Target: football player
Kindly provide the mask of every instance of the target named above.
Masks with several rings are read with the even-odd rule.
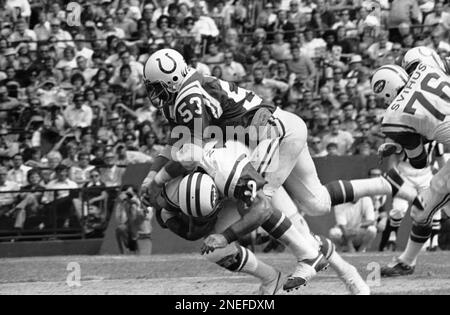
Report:
[[[199,173],[191,173],[182,180],[178,179],[170,182],[163,191],[163,209],[160,216],[164,225],[183,238],[191,239],[185,232],[198,229],[202,232],[190,234],[198,237],[207,236],[208,230],[202,227],[207,226],[211,227],[211,235],[206,238],[203,250],[207,259],[232,271],[239,271],[251,274],[259,278],[262,282],[260,289],[260,294],[274,294],[280,287],[282,277],[280,272],[258,260],[252,252],[231,242],[222,243],[223,247],[216,248],[214,244],[207,244],[224,238],[228,239],[227,235],[230,230],[236,231],[234,222],[239,222],[243,210],[237,211],[236,197],[241,201],[247,199],[247,204],[258,203],[257,198],[265,199],[264,193],[259,198],[256,193],[264,186],[265,180],[255,171],[248,158],[248,150],[241,144],[234,142],[227,142],[223,148],[211,147],[205,151],[200,164],[201,168],[214,177],[214,181],[221,196],[230,198],[219,210],[214,210],[217,203],[210,200],[217,200],[216,186],[212,185],[208,180],[209,176]],[[344,261],[334,250],[333,244],[326,238],[314,238],[305,222],[299,214],[295,205],[284,190],[280,188],[273,197],[271,202],[274,206],[273,215],[261,226],[276,238],[280,237],[283,228],[290,224],[283,216],[291,219],[296,230],[301,232],[307,241],[319,248],[334,269],[347,286],[352,294],[369,294],[370,290],[353,266]],[[189,221],[185,218],[193,218],[198,228],[187,228],[185,224]],[[244,196],[257,196],[254,201]],[[260,213],[263,209],[250,207]],[[282,213],[277,210],[277,204],[282,208]],[[245,235],[236,232],[240,237]],[[210,226],[212,220],[214,227]]]
[[[385,113],[382,124],[382,130],[388,138],[392,139],[397,144],[387,144],[382,149],[387,155],[404,151],[412,167],[422,169],[428,166],[428,153],[426,149],[426,143],[433,141],[446,145],[450,144],[450,108],[448,104],[450,97],[450,79],[444,70],[441,60],[431,52],[427,56],[422,53],[429,50],[420,49],[421,55],[417,54],[418,48],[406,54],[402,66],[409,71],[410,76],[402,67],[391,65],[381,67],[374,73],[371,83],[373,91],[383,98],[388,107]],[[435,214],[447,204],[450,199],[450,163],[446,163],[432,179],[428,188],[421,195],[425,209],[421,210],[413,205],[411,212],[413,224],[409,241],[405,250],[393,263],[382,269],[382,274],[386,276],[394,276],[412,273],[419,253],[424,244],[430,236],[432,231],[432,220]]]
[[[151,172],[143,185],[143,191],[151,203],[155,203],[155,199],[161,190],[163,184],[180,175],[184,169],[172,158],[186,142],[185,134],[189,134],[187,141],[204,140],[221,133],[223,142],[236,137],[250,147],[248,138],[235,133],[229,134],[230,127],[240,127],[243,134],[248,130],[255,130],[258,136],[270,133],[269,137],[258,138],[254,149],[256,158],[253,164],[258,173],[262,174],[267,183],[263,187],[264,194],[269,198],[284,184],[289,192],[309,214],[322,215],[330,212],[331,206],[359,199],[363,196],[390,194],[401,196],[421,207],[416,191],[405,184],[395,170],[390,171],[386,178],[382,177],[355,181],[337,181],[325,186],[321,184],[306,143],[308,129],[301,118],[293,114],[263,103],[262,99],[252,92],[241,88],[233,83],[223,81],[216,78],[203,76],[195,70],[188,67],[181,54],[173,50],[164,49],[156,52],[149,59],[144,68],[144,78],[148,94],[154,103],[159,102],[166,117],[173,128],[172,132],[181,135],[183,141],[175,140],[173,144],[176,149],[156,161],[155,172]],[[311,277],[304,272],[309,268],[300,267],[288,281],[292,287],[297,287],[296,282],[303,283],[305,278]],[[304,261],[317,266],[322,257],[313,258],[311,251]]]

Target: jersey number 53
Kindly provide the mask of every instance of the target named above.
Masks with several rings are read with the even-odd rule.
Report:
[[[184,123],[188,123],[194,118],[194,114],[196,116],[201,116],[202,114],[202,100],[200,97],[194,96],[195,97],[191,97],[188,101],[185,101],[181,104],[179,105],[177,110]],[[193,108],[193,113],[192,111]]]

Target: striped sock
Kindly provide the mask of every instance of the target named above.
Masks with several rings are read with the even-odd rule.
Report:
[[[392,190],[391,186],[387,180],[381,176],[377,178],[364,179],[348,181],[344,180],[334,181],[326,185],[325,186],[329,192],[333,206],[354,201],[366,196],[377,196],[382,195],[391,194]]]
[[[239,250],[241,250],[242,254],[242,263],[240,268],[238,271],[252,275],[256,277],[262,281],[262,284],[272,280],[277,277],[278,273],[276,269],[268,265],[262,261],[257,258],[253,252],[248,249],[238,245]]]
[[[298,260],[301,261],[307,259],[313,259],[317,258],[318,254],[317,248],[310,242],[294,227],[292,223],[283,213],[276,209],[271,216],[262,226],[265,231],[274,238],[282,242],[285,246],[289,248]]]

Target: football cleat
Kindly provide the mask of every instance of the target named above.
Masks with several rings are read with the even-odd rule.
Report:
[[[322,236],[318,237],[316,235],[316,239],[318,239],[321,245],[320,251],[324,254],[329,263],[331,268],[335,270],[341,280],[347,288],[350,294],[355,295],[370,295],[370,289],[359,273],[355,267],[347,262],[335,251],[335,247],[332,241],[327,238]]]
[[[299,261],[296,269],[293,274],[288,277],[283,287],[284,290],[288,292],[299,289],[301,286],[305,286],[318,272],[328,269],[329,264],[322,253],[317,258],[308,260]]]
[[[282,288],[283,284],[286,280],[286,276],[282,273],[278,271],[276,278],[266,283],[262,283],[259,289],[258,295],[276,295]]]
[[[384,277],[396,277],[412,275],[413,274],[415,270],[415,266],[410,266],[402,262],[397,258],[398,259],[395,259],[393,263],[385,267],[381,267],[381,276]]]

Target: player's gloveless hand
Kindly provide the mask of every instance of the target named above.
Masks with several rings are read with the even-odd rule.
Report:
[[[150,184],[144,191],[141,199],[145,206],[149,207],[160,208],[160,206],[158,202],[158,198],[161,194],[162,190],[163,187],[161,185],[157,185],[153,180]]]
[[[221,234],[213,234],[209,236],[204,240],[201,250],[201,254],[207,254],[214,251],[215,249],[224,248],[228,245],[228,242],[225,237]]]

